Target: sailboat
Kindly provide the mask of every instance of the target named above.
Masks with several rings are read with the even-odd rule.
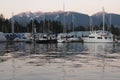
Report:
[[[36,29],[34,25],[33,18],[31,18],[32,28],[32,33],[29,33],[25,36],[27,36],[26,43],[32,43],[36,41],[34,41],[35,39],[36,33]]]
[[[36,36],[36,43],[56,43],[57,42],[57,38],[56,34],[51,33],[49,29],[50,25],[49,21],[48,23],[48,27],[46,31],[47,32],[46,34],[44,30],[45,24],[45,16],[44,18],[43,22],[44,20],[43,25],[43,32],[42,33],[38,33]]]
[[[11,31],[12,29],[11,33],[6,34],[6,37],[8,41],[13,41],[16,37],[15,33],[14,32],[14,15],[13,17],[14,13],[12,13],[13,18],[11,18]]]
[[[105,31],[105,30],[104,26],[105,28],[104,24],[105,20],[105,16],[104,7],[103,10],[103,29],[101,30],[96,31],[92,31],[89,33],[91,34],[86,37],[81,38],[83,39],[83,42],[92,42],[94,43],[99,42],[113,42],[113,34],[111,32]]]
[[[65,8],[64,3],[63,4],[63,33],[59,33],[57,37],[57,42],[64,43],[64,42],[68,42],[67,38],[68,40],[68,33],[66,33],[66,27],[65,22],[66,24],[65,19],[65,10],[64,12]]]
[[[68,42],[68,33],[66,33],[66,29],[65,20],[65,14],[67,13],[63,12],[63,33],[59,33],[57,36],[57,42],[64,43],[64,42]]]
[[[81,40],[75,35],[74,28],[74,12],[72,15],[72,33],[68,34],[68,42],[79,42]]]

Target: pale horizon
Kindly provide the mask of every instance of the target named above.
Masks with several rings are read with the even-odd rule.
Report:
[[[5,0],[0,0],[0,14],[3,14],[5,18],[9,18],[12,17],[12,13],[13,11],[15,15],[23,12],[34,12],[32,13],[40,11],[43,12],[50,12],[63,11],[63,5],[64,3],[65,7],[64,11],[73,11],[85,14],[91,15],[96,13],[102,11],[102,7],[106,8],[105,9],[105,12],[111,13],[120,14],[120,5],[119,7],[120,1],[116,0],[90,0],[92,1],[88,0],[49,0],[51,1],[47,0],[11,0],[13,1]]]

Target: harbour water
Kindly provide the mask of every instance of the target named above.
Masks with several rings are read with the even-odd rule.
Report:
[[[18,43],[12,42],[14,43],[0,43],[0,80],[120,80],[120,44],[118,43],[112,44],[114,43],[66,43],[38,44],[32,44],[34,43],[29,44],[24,42],[16,42]]]

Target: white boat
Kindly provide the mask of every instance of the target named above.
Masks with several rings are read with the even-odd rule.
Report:
[[[80,40],[81,39],[75,36],[76,35],[68,34],[68,40],[67,38],[68,42],[79,42]]]
[[[30,33],[26,33],[25,35],[26,39],[26,43],[33,43],[33,35]]]
[[[107,31],[102,32],[104,31],[94,31],[90,33],[91,34],[86,37],[81,38],[83,39],[83,42],[94,42],[92,43],[97,42],[113,42],[113,34]]]
[[[104,30],[104,22],[105,18],[104,20],[105,16],[104,18],[105,14],[104,9],[103,10],[103,30],[95,31],[90,32],[90,33],[91,34],[86,37],[81,38],[83,39],[83,42],[95,42],[93,43],[98,42],[113,42],[113,34],[109,32]]]
[[[59,33],[57,37],[57,42],[63,43],[61,42],[67,42],[67,40],[68,34],[66,33]]]
[[[66,33],[61,33],[59,34],[58,34],[57,38],[57,42],[63,43],[66,42],[79,42],[81,40],[79,38],[74,35]]]

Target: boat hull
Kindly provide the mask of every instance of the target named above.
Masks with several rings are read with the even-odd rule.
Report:
[[[45,43],[57,43],[57,39],[53,40],[36,40],[36,43],[42,43],[40,44]]]

